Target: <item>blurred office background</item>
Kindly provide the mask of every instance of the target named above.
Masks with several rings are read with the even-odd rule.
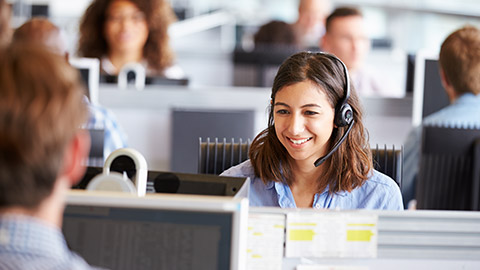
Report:
[[[178,21],[172,25],[170,30],[171,42],[177,58],[177,63],[185,70],[191,85],[212,86],[229,86],[234,84],[234,66],[232,62],[232,54],[236,48],[252,49],[252,36],[262,24],[274,19],[293,23],[297,18],[298,0],[169,0],[177,15]],[[422,51],[438,52],[440,44],[449,33],[467,23],[480,27],[480,3],[476,0],[461,0],[457,1],[439,0],[409,0],[397,1],[375,0],[331,0],[333,7],[344,5],[355,6],[361,8],[368,26],[369,34],[372,39],[372,48],[369,58],[368,65],[389,77],[403,89],[406,87],[407,55]],[[77,0],[73,1],[57,0],[11,0],[14,10],[13,27],[18,26],[32,15],[46,15],[64,30],[68,40],[69,50],[73,56],[76,50],[77,33],[79,20],[91,0]]]

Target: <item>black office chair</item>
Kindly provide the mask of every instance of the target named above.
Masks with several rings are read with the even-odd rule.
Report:
[[[251,143],[249,139],[245,141],[241,140],[236,142],[232,139],[228,141],[225,138],[221,139],[216,138],[212,141],[208,137],[205,142],[199,137],[199,144],[198,173],[207,174],[221,174],[223,171],[248,159],[248,153]],[[381,149],[377,146],[371,150],[375,169],[391,177],[401,188],[403,157],[403,146],[399,150],[394,147],[388,149],[386,145]]]
[[[220,174],[225,170],[235,165],[237,165],[248,159],[248,153],[251,143],[250,139],[245,140],[240,139],[236,143],[233,138],[229,142],[225,137],[219,142],[218,138],[215,138],[214,141],[210,141],[210,137],[206,139],[206,142],[202,141],[202,138],[199,138],[199,148],[198,169],[198,173],[205,174]]]
[[[422,141],[419,173],[417,177],[416,190],[417,209],[462,210],[480,210],[479,200],[480,188],[480,129],[474,129],[452,128],[433,126],[424,126],[422,133]]]
[[[395,148],[395,144],[391,147],[387,147],[386,143],[382,148],[377,143],[376,147],[372,148],[371,149],[374,168],[378,171],[383,173],[387,175],[393,179],[401,189],[402,186],[403,170],[403,145],[399,148]]]
[[[87,161],[87,166],[98,167],[103,167],[104,161],[104,137],[105,131],[102,129],[88,129],[90,135],[91,141],[90,149],[89,153],[89,157]]]

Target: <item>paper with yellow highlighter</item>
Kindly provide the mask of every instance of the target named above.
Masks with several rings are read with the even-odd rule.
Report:
[[[330,258],[374,258],[377,256],[378,222],[378,215],[367,213],[358,213],[348,212],[344,213],[334,212],[324,212],[322,213],[290,213],[287,215],[286,240],[286,257],[307,257]]]
[[[247,254],[247,269],[252,270],[281,270],[282,268],[283,251],[285,231],[285,214],[254,214],[250,213],[248,221]]]

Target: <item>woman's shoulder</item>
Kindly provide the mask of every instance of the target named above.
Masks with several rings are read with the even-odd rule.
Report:
[[[226,170],[219,175],[223,176],[242,177],[249,177],[253,179],[255,175],[253,166],[252,165],[249,159],[245,161],[235,166],[233,166]]]
[[[399,210],[403,209],[403,205],[401,193],[400,189],[397,183],[390,177],[376,170],[373,170],[370,176],[367,180],[362,186],[359,191],[364,194],[368,194],[368,196],[375,205],[374,209],[378,209]]]
[[[388,188],[393,188],[398,187],[397,183],[390,177],[374,169],[366,182],[366,184],[378,186],[382,186]]]

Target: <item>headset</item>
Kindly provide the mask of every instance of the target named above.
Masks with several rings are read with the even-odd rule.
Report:
[[[321,52],[317,52],[316,55],[322,55],[339,62],[343,67],[345,78],[345,82],[344,91],[345,95],[343,99],[336,105],[335,111],[334,124],[338,127],[343,127],[348,126],[347,130],[343,136],[339,140],[325,156],[321,157],[314,162],[315,167],[319,166],[335,152],[344,141],[351,130],[355,121],[354,122],[353,115],[353,111],[351,107],[348,103],[348,100],[350,96],[350,81],[348,71],[346,66],[340,59],[333,55],[328,53]]]

